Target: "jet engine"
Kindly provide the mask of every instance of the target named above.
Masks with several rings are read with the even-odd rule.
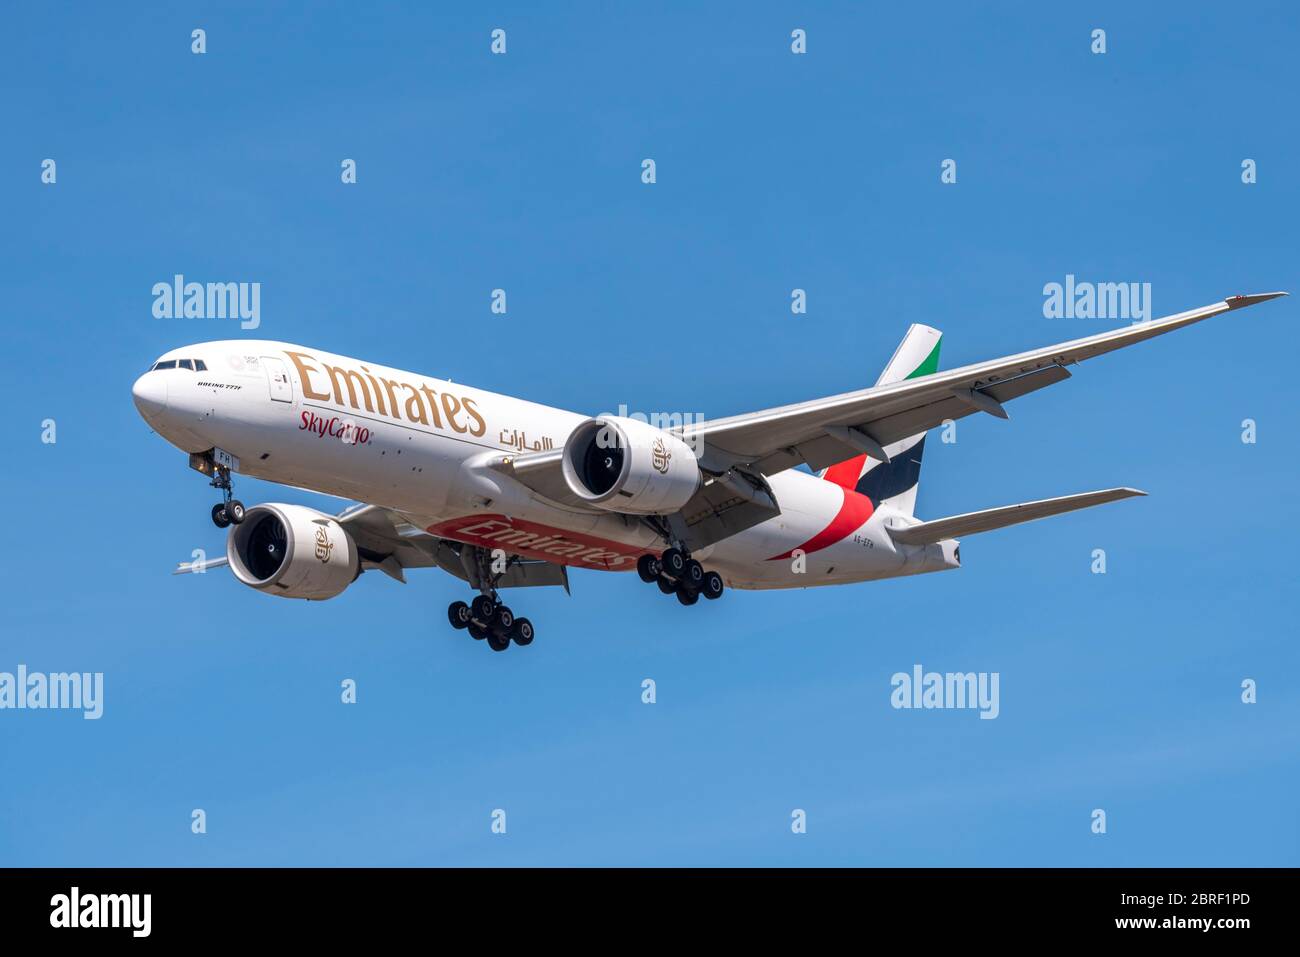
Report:
[[[636,419],[614,416],[604,416],[578,424],[564,444],[562,466],[566,483],[574,495],[594,505],[614,511],[647,514],[671,513],[685,505],[700,487],[701,475],[693,450],[678,437]]]
[[[227,544],[227,556],[231,570],[240,582],[269,594],[290,598],[324,600],[340,594],[360,573],[360,561],[356,543],[333,517],[304,506],[287,504],[262,504],[248,509],[243,523],[231,526]]]

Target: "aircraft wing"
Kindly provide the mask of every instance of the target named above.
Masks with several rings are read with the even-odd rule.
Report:
[[[1237,296],[1179,314],[964,367],[816,400],[693,424],[677,430],[684,440],[701,450],[701,467],[718,474],[740,465],[766,476],[806,462],[815,471],[863,452],[884,459],[883,446],[980,410],[1006,419],[1005,402],[1070,377],[1065,367],[1178,329],[1217,315],[1286,295],[1285,292]]]

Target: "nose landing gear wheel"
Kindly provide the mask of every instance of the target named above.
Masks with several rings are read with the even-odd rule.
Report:
[[[232,500],[224,505],[225,511],[230,522],[237,525],[242,523],[245,519],[246,514],[244,505],[238,500]]]
[[[226,528],[232,523],[227,513],[225,503],[219,503],[212,508],[211,515],[213,523],[219,528]]]

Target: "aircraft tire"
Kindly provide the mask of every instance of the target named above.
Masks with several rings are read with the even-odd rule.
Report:
[[[705,571],[700,563],[692,558],[686,561],[683,573],[680,577],[683,582],[689,586],[692,590],[697,592],[702,589],[705,575]]]
[[[687,560],[681,549],[671,547],[664,551],[660,559],[664,573],[675,579],[680,578],[685,571]]]
[[[471,613],[468,605],[462,601],[456,601],[451,604],[448,609],[448,614],[449,620],[454,629],[460,630],[465,629],[470,623]]]
[[[704,576],[701,592],[706,599],[715,600],[723,595],[724,587],[724,583],[722,578],[716,571],[708,571]]]
[[[485,624],[490,623],[497,604],[489,597],[485,595],[480,595],[474,598],[470,606],[471,607],[472,617],[476,620]]]
[[[511,630],[510,637],[517,645],[524,646],[531,644],[535,636],[535,632],[531,623],[527,618],[516,618]]]

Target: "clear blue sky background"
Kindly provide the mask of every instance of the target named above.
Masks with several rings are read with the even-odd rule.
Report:
[[[686,610],[630,577],[575,572],[573,593],[520,592],[512,604],[539,625],[536,644],[497,655],[446,626],[445,605],[468,591],[444,574],[416,573],[405,587],[373,574],[328,604],[274,601],[219,573],[171,578],[174,562],[225,547],[208,518],[213,492],[135,413],[129,385],[158,353],[188,342],[242,335],[231,322],[154,320],[150,286],[171,277],[262,282],[262,337],[295,341],[591,413],[618,408],[731,414],[869,385],[911,321],[942,327],[946,367],[1110,328],[1115,321],[1042,318],[1042,285],[1065,278],[1152,283],[1156,316],[1245,292],[1297,288],[1297,16],[1293,3],[1197,10],[1183,4],[708,5],[306,5],[22,5],[3,14],[0,259],[5,310],[0,669],[104,671],[106,715],[0,711],[0,864],[1294,865],[1300,863],[1296,619],[1296,299],[1260,306],[1076,368],[1073,380],[1013,405],[1011,422],[967,418],[954,445],[929,443],[918,512],[927,517],[1113,485],[1135,484],[1151,497],[965,541],[961,572],[815,591],[736,594]],[[913,666],[1001,673],[1001,716],[892,710],[889,677]],[[338,502],[241,479],[243,501]],[[489,31],[508,30],[508,55],[489,55]],[[492,288],[508,290],[508,316],[489,313]],[[357,159],[359,184],[340,184],[341,159]],[[808,55],[790,54],[792,28],[808,30]],[[808,315],[789,312],[792,288],[808,290]],[[1092,28],[1107,29],[1109,53],[1089,53]],[[43,158],[58,160],[57,186],[38,181]],[[208,54],[190,54],[192,28],[208,30]],[[958,160],[958,184],[940,185],[942,159]],[[1239,702],[1245,677],[1259,681],[1259,704]],[[1109,574],[1090,574],[1092,549],[1107,550]],[[191,809],[207,810],[208,834],[190,834]],[[358,681],[359,703],[339,703],[342,679]],[[508,834],[489,833],[492,809],[508,811]],[[642,158],[658,161],[658,184],[641,185]],[[1091,809],[1108,811],[1107,835],[1090,833]],[[791,809],[807,810],[808,834],[790,833]],[[44,418],[58,420],[57,445],[40,444]],[[658,704],[640,703],[644,677],[658,681]],[[1245,157],[1258,161],[1258,185],[1240,183]],[[1242,419],[1258,421],[1258,444],[1241,443]]]

